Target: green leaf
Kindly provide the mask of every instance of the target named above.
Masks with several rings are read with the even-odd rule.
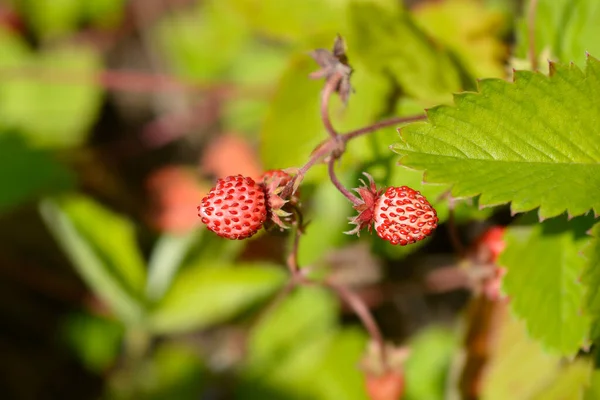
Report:
[[[223,267],[215,268],[205,264],[183,271],[178,275],[170,289],[152,312],[149,318],[149,327],[156,333],[168,333],[181,332],[204,328],[209,325],[222,322],[242,312],[274,292],[285,280],[286,275],[282,269],[262,264],[254,265],[238,265],[234,267]]]
[[[132,225],[121,217],[103,208],[91,200],[81,197],[72,197],[59,202],[47,200],[41,203],[40,210],[48,228],[71,261],[78,272],[95,293],[116,313],[123,322],[130,324],[139,324],[143,315],[143,305],[142,296],[145,279],[144,264],[136,245]]]
[[[288,53],[285,49],[261,42],[255,39],[246,44],[236,56],[236,62],[232,63],[228,78],[237,84],[241,85],[241,95],[229,99],[224,105],[224,129],[228,131],[241,132],[252,134],[260,130],[262,121],[269,107],[269,100],[266,89],[273,85],[279,78],[287,64]],[[244,95],[247,90],[248,94]]]
[[[597,341],[600,337],[600,248],[600,224],[595,224],[591,231],[592,239],[585,250],[585,255],[587,259],[587,265],[582,280],[586,288],[585,293],[585,308],[587,313],[592,319],[591,339]]]
[[[340,14],[343,10],[344,1],[330,0],[308,0],[289,2],[284,3],[278,0],[231,0],[230,2],[237,13],[244,18],[246,24],[262,36],[267,36],[282,41],[293,41],[305,42],[315,36],[325,36],[333,37],[341,29]]]
[[[503,283],[504,289],[511,300],[510,304],[515,313],[524,320],[532,337],[541,341],[546,348],[567,355],[574,354],[584,342],[589,328],[589,318],[582,314],[584,287],[579,280],[585,266],[585,260],[580,254],[588,239],[584,232],[593,224],[593,217],[578,217],[569,221],[564,217],[559,217],[531,226],[511,226],[507,231],[505,238],[507,245],[498,262],[508,270]]]
[[[539,214],[541,218],[555,217],[567,210],[570,215],[581,215],[591,208],[600,213],[600,130],[596,129],[600,122],[600,114],[598,106],[600,87],[600,62],[590,56],[585,73],[575,66],[553,65],[554,75],[549,78],[539,73],[519,71],[515,73],[515,83],[494,79],[480,81],[479,93],[464,93],[455,95],[455,107],[443,106],[428,111],[429,122],[414,123],[401,129],[402,142],[395,145],[394,150],[402,156],[401,164],[410,168],[424,170],[426,182],[453,184],[452,193],[456,198],[480,195],[479,203],[482,207],[510,202],[513,212],[524,212],[540,207]]]
[[[63,46],[35,54],[30,51],[20,39],[0,30],[0,128],[16,129],[27,135],[33,145],[48,147],[67,147],[82,144],[98,113],[101,103],[101,90],[97,83],[96,74],[101,66],[100,59],[97,53],[89,47],[77,46]]]
[[[481,398],[487,400],[528,399],[550,384],[561,374],[561,360],[559,356],[551,354],[544,350],[540,343],[531,339],[528,334],[524,322],[516,319],[505,305],[498,304],[493,308],[495,323],[491,333],[493,340],[490,347],[491,352],[481,387]]]
[[[63,336],[68,345],[76,354],[83,364],[93,372],[101,374],[107,370],[115,361],[120,353],[124,331],[123,326],[116,321],[87,314],[78,313],[68,316],[61,329],[63,332]]]
[[[198,235],[198,231],[193,231],[184,235],[177,235],[166,233],[161,236],[155,245],[148,263],[148,278],[146,284],[146,295],[150,301],[155,301],[161,298],[168,289],[194,241]]]
[[[451,92],[461,89],[462,85],[460,68],[454,63],[448,51],[439,43],[435,44],[415,23],[408,12],[396,4],[386,2],[387,7],[374,2],[358,1],[349,2],[348,9],[350,29],[348,40],[350,47],[359,59],[373,71],[379,71],[391,75],[406,93],[414,97],[431,101],[447,101]]]
[[[508,51],[501,37],[508,24],[505,14],[489,7],[477,0],[447,0],[442,2],[432,3],[423,3],[416,7],[413,14],[416,22],[420,28],[438,41],[445,44],[454,53],[467,68],[471,75],[477,77],[496,77],[500,78],[506,76],[505,61]]]
[[[202,390],[207,384],[208,371],[192,347],[177,343],[166,343],[159,346],[152,356],[147,366],[142,372],[141,377],[143,388],[143,398],[151,400],[160,400],[175,399],[188,400],[197,399],[201,396]]]
[[[82,7],[80,0],[22,0],[20,6],[22,13],[37,34],[43,38],[50,39],[62,36],[75,30],[79,21],[80,12]]]
[[[107,382],[105,392],[101,399],[120,400],[138,399],[157,400],[167,400],[171,399],[190,400],[201,398],[208,384],[209,372],[197,353],[197,348],[183,342],[159,341],[148,356],[144,357],[144,362],[133,366],[129,363],[125,363],[119,368],[113,369],[106,379]]]
[[[331,293],[321,287],[300,287],[267,313],[250,333],[247,362],[243,375],[247,382],[240,389],[239,399],[274,398],[273,393],[285,394],[295,398],[309,398],[317,400],[356,399],[365,399],[365,392],[362,376],[356,366],[365,347],[365,333],[354,330],[338,330],[336,323],[338,311],[337,301]]]
[[[21,203],[41,196],[51,194],[70,189],[75,185],[75,175],[65,167],[53,159],[51,154],[47,151],[31,148],[21,137],[11,134],[0,133],[0,180],[3,186],[0,192],[0,212],[4,212]]]
[[[305,266],[312,265],[321,259],[326,253],[331,251],[342,244],[350,238],[342,232],[352,229],[348,222],[348,217],[357,213],[352,207],[351,203],[339,192],[331,182],[324,182],[315,188],[315,192],[311,196],[314,202],[314,206],[309,209],[305,217],[309,223],[301,239],[298,254],[298,261],[300,266]]]
[[[106,28],[114,28],[121,20],[123,15],[125,0],[88,0],[84,1],[78,0],[16,0],[15,2],[20,14],[37,35],[43,40],[51,40],[60,39],[80,29],[82,24],[90,24],[97,27]]]
[[[178,12],[168,17],[158,25],[154,34],[162,52],[174,71],[179,75],[187,79],[196,80],[204,80],[217,77],[224,77],[234,61],[246,40],[247,31],[239,17],[231,12],[231,3],[214,0],[202,2],[188,10]]]
[[[292,58],[289,65],[281,77],[262,126],[260,152],[261,159],[266,169],[283,168],[302,165],[307,161],[314,147],[328,137],[319,116],[319,95],[323,82],[308,79],[308,74],[314,70],[316,64],[307,55],[303,55]]]
[[[314,368],[322,361],[324,355],[335,336],[334,330],[316,337],[311,342],[302,342],[303,345],[296,348],[286,357],[280,359],[276,368],[272,368],[268,374],[263,375],[262,379],[257,379],[256,375],[242,376],[246,379],[236,388],[236,399],[243,400],[266,399],[285,399],[296,400],[307,399],[322,400],[315,383],[319,371]]]
[[[324,289],[316,287],[299,287],[272,310],[266,314],[250,333],[248,348],[247,368],[254,374],[264,374],[268,375],[270,370],[279,366],[279,362],[290,355],[295,349],[300,348],[334,329],[337,316],[337,305],[333,296]]]
[[[538,55],[548,51],[553,59],[564,63],[573,62],[582,67],[585,63],[585,51],[594,54],[600,54],[600,43],[597,39],[600,35],[600,26],[598,22],[600,15],[600,3],[595,0],[539,0],[537,7],[535,25],[535,44]],[[517,32],[517,44],[515,52],[521,58],[526,58],[529,44],[526,16],[524,17]],[[527,9],[529,4],[525,4],[523,9]]]
[[[577,360],[564,366],[556,377],[548,386],[531,398],[533,400],[564,400],[569,399],[578,400],[582,399],[585,389],[589,382],[592,371],[591,365],[588,361],[580,360]]]
[[[595,400],[600,398],[600,370],[597,369],[592,372],[589,386],[585,392],[584,396],[584,400]]]
[[[410,355],[405,365],[406,389],[405,400],[419,400],[423,399],[432,400],[443,399],[446,386],[446,381],[451,363],[452,357],[459,340],[453,332],[439,327],[431,327],[421,332],[410,341]]]
[[[315,366],[313,370],[314,374],[314,383],[319,399],[328,400],[346,399],[349,400],[368,400],[366,392],[363,373],[357,367],[364,352],[366,347],[366,338],[364,332],[351,329],[343,329],[333,339],[323,357],[322,362]]]
[[[96,26],[107,29],[108,28],[115,28],[122,20],[124,15],[126,0],[89,0],[82,3],[82,9],[83,19],[90,22]]]

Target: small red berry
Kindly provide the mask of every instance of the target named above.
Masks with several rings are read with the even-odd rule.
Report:
[[[424,239],[432,233],[437,226],[438,218],[435,210],[423,195],[416,191],[406,186],[400,187],[389,187],[381,194],[374,207],[373,214],[373,220],[375,229],[379,237],[395,245],[399,244],[402,246],[414,243]]]
[[[198,208],[198,215],[211,231],[222,237],[230,239],[243,239],[251,237],[261,228],[267,217],[267,213],[264,187],[256,182],[251,178],[237,175],[218,180],[216,185],[202,200],[201,204]]]
[[[503,237],[505,232],[505,227],[501,226],[492,226],[485,231],[478,239],[476,245],[483,254],[487,262],[495,263],[506,246],[506,244]]]
[[[390,371],[380,376],[374,375],[366,375],[366,390],[370,400],[400,400],[404,392],[405,381],[403,373],[392,371]]]
[[[423,195],[407,186],[397,187],[389,187],[384,190],[378,190],[370,174],[364,173],[368,179],[368,183],[361,181],[363,185],[355,190],[361,198],[355,202],[354,208],[360,213],[351,219],[351,223],[357,226],[346,234],[359,234],[362,229],[367,227],[370,231],[373,224],[379,237],[395,245],[408,245],[424,239],[432,233],[437,226],[438,218],[435,210]]]

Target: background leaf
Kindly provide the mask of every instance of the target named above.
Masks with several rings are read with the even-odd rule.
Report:
[[[503,63],[508,54],[508,49],[502,40],[501,35],[507,31],[508,19],[506,14],[477,0],[446,0],[441,2],[433,3],[424,2],[416,6],[413,14],[416,22],[420,28],[438,41],[445,44],[459,59],[472,76],[479,78],[503,77],[507,74]]]
[[[167,290],[195,240],[198,235],[198,231],[193,231],[184,235],[177,235],[166,233],[161,236],[156,243],[153,250],[148,263],[148,277],[146,285],[146,294],[149,300],[155,301],[161,298]]]
[[[491,334],[490,348],[491,352],[488,362],[487,371],[483,378],[481,386],[482,399],[486,400],[523,399],[530,399],[562,376],[560,356],[546,352],[538,341],[533,340],[528,334],[525,324],[515,318],[510,311],[507,303],[496,305],[494,330]]]
[[[187,79],[198,80],[205,80],[211,78],[221,78],[225,76],[232,64],[233,60],[246,42],[247,31],[240,18],[231,12],[231,6],[230,2],[206,1],[198,4],[189,10],[183,11],[170,16],[161,22],[154,33],[161,50],[175,73]]]
[[[250,337],[248,362],[245,369],[245,381],[239,389],[237,399],[278,398],[283,393],[298,399],[307,398],[318,400],[355,399],[359,400],[366,399],[363,379],[357,365],[366,345],[364,332],[353,329],[341,329],[336,328],[337,305],[332,294],[322,288],[312,287],[303,287],[296,290],[275,308],[270,310],[252,331]]]
[[[410,400],[417,400],[426,399],[430,400],[443,399],[446,388],[446,382],[452,359],[452,355],[457,344],[458,338],[454,333],[447,329],[439,327],[431,327],[424,330],[413,337],[410,343],[410,353],[405,365],[406,388],[405,399]]]
[[[459,90],[462,86],[462,72],[441,44],[434,45],[431,39],[417,26],[408,12],[396,4],[379,5],[375,2],[353,1],[348,5],[349,24],[351,28],[348,39],[360,60],[372,70],[390,74],[405,92],[416,98],[439,102],[448,100],[449,93]]]
[[[519,317],[523,318],[532,337],[541,341],[546,348],[569,356],[577,352],[587,335],[589,326],[589,317],[582,315],[584,288],[579,279],[585,266],[585,259],[579,254],[589,238],[584,233],[593,223],[593,217],[579,217],[569,221],[564,217],[559,217],[531,226],[511,226],[507,231],[505,238],[507,246],[497,262],[508,270],[503,282],[504,289],[511,300],[511,307]]]
[[[51,154],[47,151],[31,148],[20,135],[5,133],[0,133],[0,181],[3,187],[0,193],[0,212],[4,212],[23,202],[45,195],[52,194],[72,188],[75,183],[75,177],[72,172],[52,158]]]
[[[262,318],[260,322],[250,332],[248,362],[248,369],[254,373],[269,374],[270,368],[277,368],[280,360],[286,358],[296,348],[300,348],[318,338],[334,328],[337,315],[335,300],[331,294],[321,288],[311,287],[304,287],[296,290]]]
[[[90,287],[125,323],[134,324],[140,323],[143,315],[143,305],[142,294],[145,278],[145,272],[142,259],[137,250],[131,226],[127,221],[103,208],[89,199],[81,197],[72,197],[58,203],[47,199],[41,204],[40,210],[48,228],[69,258],[76,269]]]
[[[0,128],[19,130],[25,134],[33,145],[48,147],[68,147],[81,144],[86,138],[89,130],[99,111],[102,92],[97,83],[96,74],[101,67],[98,55],[92,48],[80,45],[60,46],[35,54],[28,49],[22,40],[0,29]]]
[[[599,325],[600,316],[600,244],[599,240],[600,236],[600,224],[596,224],[591,230],[592,239],[590,240],[589,244],[585,249],[585,255],[587,259],[587,263],[583,277],[583,282],[586,286],[585,295],[585,309],[592,320],[591,339],[597,341],[600,337],[600,323]]]
[[[394,150],[402,155],[401,163],[408,167],[426,171],[424,180],[434,183],[452,183],[452,195],[457,197],[481,195],[478,203],[483,206],[511,202],[512,212],[521,212],[540,207],[539,214],[542,218],[553,217],[567,210],[570,215],[580,215],[592,208],[598,213],[600,206],[600,133],[596,127],[600,122],[597,101],[600,85],[600,62],[590,56],[585,74],[575,66],[555,65],[553,77],[548,78],[538,73],[516,72],[514,84],[499,80],[485,80],[480,82],[479,93],[463,93],[455,96],[455,106],[434,108],[428,112],[429,122],[411,124],[401,129],[402,142],[395,145]],[[563,98],[570,98],[566,104]]]
[[[64,338],[67,344],[82,361],[85,366],[94,372],[101,373],[113,365],[120,353],[124,330],[122,325],[118,321],[82,313],[76,313],[68,316],[64,322],[62,328]]]
[[[600,44],[597,39],[600,34],[600,26],[596,22],[600,17],[600,4],[595,0],[540,0],[537,7],[535,25],[535,43],[538,54],[545,52],[551,53],[543,59],[551,59],[565,63],[574,62],[582,68],[585,64],[585,52],[597,55],[600,54]],[[526,21],[526,17],[522,17],[517,32],[517,45],[515,51],[516,55],[524,60],[527,56],[528,40]],[[523,10],[527,10],[528,4],[524,4]]]
[[[575,400],[582,399],[585,389],[590,379],[592,369],[589,362],[582,360],[576,360],[572,363],[565,365],[557,375],[550,385],[543,390],[532,397],[532,400],[556,400],[573,399]]]
[[[262,264],[250,265],[237,264],[235,268],[220,265],[216,268],[210,265],[200,265],[194,268],[187,269],[178,275],[170,289],[152,312],[149,318],[149,328],[158,333],[172,333],[200,329],[209,325],[222,322],[238,314],[275,291],[285,280],[285,272],[281,269]]]

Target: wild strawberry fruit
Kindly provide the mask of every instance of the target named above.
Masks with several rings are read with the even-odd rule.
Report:
[[[435,210],[423,195],[407,186],[397,187],[389,187],[383,191],[378,191],[372,177],[365,173],[369,181],[368,185],[363,181],[363,185],[355,190],[361,197],[360,202],[354,207],[360,214],[350,220],[356,226],[349,234],[355,233],[359,234],[360,230],[366,227],[370,232],[372,223],[379,237],[395,245],[408,245],[424,239],[432,233],[437,226],[438,218]]]
[[[219,236],[230,239],[243,239],[251,237],[261,228],[267,217],[267,211],[264,186],[255,182],[252,178],[236,175],[217,180],[217,185],[203,198],[201,204],[198,208],[198,214],[204,224]]]
[[[410,348],[403,346],[395,346],[388,344],[384,345],[387,356],[385,361],[380,346],[375,341],[370,341],[368,345],[367,350],[360,363],[365,379],[366,390],[370,400],[399,400],[403,396],[405,384],[405,377],[404,366],[410,354]]]
[[[422,240],[429,236],[437,226],[438,218],[435,210],[423,195],[416,191],[406,186],[400,187],[389,187],[381,195],[375,205],[374,212],[374,224],[376,232],[381,238],[390,242],[395,245],[399,244],[402,246]]]
[[[370,400],[400,400],[404,392],[405,381],[404,374],[394,371],[390,371],[380,376],[374,375],[367,375],[365,380],[366,390]]]
[[[505,227],[501,226],[491,226],[476,240],[471,250],[471,258],[474,267],[478,267],[479,272],[475,276],[475,289],[490,300],[495,301],[502,300],[504,296],[501,289],[503,278],[507,271],[503,268],[497,265],[497,260],[500,255],[506,246],[504,239]],[[481,271],[487,271],[483,274]]]
[[[505,227],[501,226],[493,226],[489,228],[477,239],[476,246],[479,253],[479,258],[483,260],[481,261],[495,263],[506,246],[506,244],[503,237],[505,232]]]

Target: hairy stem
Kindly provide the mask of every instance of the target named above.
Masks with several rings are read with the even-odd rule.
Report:
[[[335,291],[342,301],[344,301],[354,312],[358,317],[374,342],[376,342],[380,350],[383,366],[388,367],[388,361],[387,352],[383,336],[370,310],[358,295],[346,287],[330,281],[327,281],[323,284]]]
[[[296,223],[294,227],[293,234],[294,235],[292,244],[292,248],[287,258],[287,265],[289,269],[293,276],[297,276],[300,270],[298,262],[298,251],[300,238],[302,234],[301,213],[296,209]]]
[[[351,193],[348,189],[344,187],[338,179],[335,173],[334,166],[335,160],[332,156],[328,162],[328,168],[329,176],[331,181],[338,190],[356,206],[361,204],[362,202],[358,197]]]
[[[329,134],[334,139],[338,137],[338,133],[333,126],[330,119],[329,112],[329,103],[331,96],[335,91],[339,84],[343,76],[342,76],[341,72],[336,72],[327,80],[321,94],[321,99],[320,108],[321,118],[325,127]]]
[[[380,129],[391,126],[403,123],[418,121],[426,119],[426,115],[413,115],[415,116],[396,117],[380,121],[373,124],[341,135],[343,141],[346,142],[353,139],[363,135],[368,134]]]
[[[535,71],[538,69],[538,61],[536,52],[535,33],[535,24],[536,16],[537,12],[538,0],[530,0],[529,4],[527,20],[528,38],[528,57],[531,64],[531,69]]]

